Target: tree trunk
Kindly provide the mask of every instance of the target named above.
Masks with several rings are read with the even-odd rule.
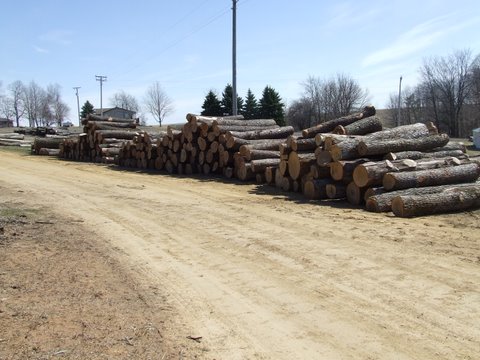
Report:
[[[291,150],[294,151],[298,152],[307,151],[312,151],[312,152],[318,147],[314,138],[302,139],[304,138],[300,139],[292,139],[291,142]]]
[[[121,128],[135,128],[137,127],[137,123],[133,120],[129,121],[131,122],[121,122],[99,121],[88,121],[85,126],[93,130],[113,130]]]
[[[119,118],[104,116],[100,116],[92,114],[88,114],[86,118],[82,119],[82,124],[84,125],[90,121],[101,121],[114,122],[129,123],[133,122],[138,123],[138,119],[131,119]]]
[[[253,160],[249,163],[251,163],[251,169],[253,173],[258,173],[262,172],[263,173],[267,167],[271,167],[278,166],[280,162],[280,158],[273,158],[271,159],[263,159]]]
[[[248,140],[269,139],[286,139],[290,135],[294,133],[294,128],[291,126],[287,126],[283,127],[279,127],[275,128],[258,130],[241,132],[229,131],[228,135]]]
[[[366,118],[345,126],[339,125],[332,132],[336,134],[347,135],[363,135],[372,133],[380,131],[383,129],[382,123],[379,118],[375,116],[370,117]]]
[[[435,214],[456,211],[466,210],[480,207],[480,184],[477,183],[466,186],[453,186],[440,192],[428,194],[406,195],[399,195],[392,199],[391,205],[393,213],[397,216],[402,217],[411,217]]]
[[[361,157],[358,150],[358,146],[362,140],[359,138],[350,138],[343,141],[332,146],[329,151],[331,155],[332,160],[335,161],[343,160],[354,159]]]
[[[307,180],[304,185],[303,189],[303,193],[308,199],[313,200],[327,199],[326,186],[331,183],[332,183],[332,179],[313,179],[311,180]]]
[[[278,167],[274,167],[270,166],[265,169],[265,180],[267,184],[274,184],[275,180],[275,173],[278,169]]]
[[[412,151],[394,152],[390,152],[383,157],[388,160],[397,160],[408,159],[415,160],[427,158],[439,158],[452,156],[451,157],[465,158],[465,155],[463,151],[458,149],[453,149],[451,150],[441,150],[433,152]]]
[[[290,177],[294,180],[296,180],[310,171],[310,166],[316,163],[316,159],[315,154],[311,153],[298,153],[293,151],[289,154],[288,161],[288,170]]]
[[[342,182],[348,183],[352,180],[354,171],[356,167],[362,164],[369,162],[369,159],[363,158],[352,160],[344,160],[332,162],[330,165],[330,174],[333,180],[340,181],[344,181]]]
[[[343,183],[336,182],[336,183],[327,184],[326,187],[326,193],[328,198],[331,199],[342,199],[346,198],[346,191],[347,185]]]
[[[350,204],[354,205],[358,205],[362,204],[365,200],[364,201],[364,197],[366,190],[366,188],[362,188],[358,187],[353,181],[347,185],[346,190],[346,194],[347,200]]]
[[[336,126],[340,125],[344,126],[367,117],[375,115],[376,111],[373,106],[366,106],[361,113],[354,114],[331,120],[307,129],[305,129],[301,132],[304,138],[313,138],[316,134],[320,133],[324,133],[331,132]]]
[[[214,125],[216,126],[212,127],[213,131],[217,133],[217,134],[229,132],[237,134],[239,133],[243,133],[248,132],[253,134],[260,131],[267,130],[272,130],[277,129],[280,127],[277,125],[260,126],[246,125]]]
[[[442,146],[448,143],[449,139],[448,135],[444,134],[439,135],[432,135],[425,137],[413,139],[399,138],[394,138],[386,140],[382,139],[381,140],[368,138],[363,139],[358,145],[358,153],[362,156],[383,155],[390,152],[409,151],[413,150],[424,151]]]
[[[241,155],[245,157],[248,152],[249,151],[254,149],[257,150],[278,150],[280,145],[286,140],[282,139],[263,139],[261,140],[250,140],[248,144],[240,146],[239,150]]]
[[[469,164],[465,164],[443,168],[415,171],[392,173],[385,174],[383,181],[383,186],[387,191],[419,187],[442,185],[448,184],[472,182],[476,181],[480,173],[480,165],[476,163],[471,163]]]
[[[41,148],[58,149],[60,148],[60,144],[64,142],[65,138],[42,138],[36,137],[34,140],[33,147],[35,151],[36,154],[38,154]]]
[[[363,164],[358,165],[353,174],[353,180],[357,186],[361,188],[369,186],[380,185],[382,184],[383,177],[387,172],[415,170],[418,162],[408,159],[404,160],[391,161],[387,160],[378,162],[367,162]]]
[[[271,150],[263,150],[249,149],[245,156],[246,160],[248,161],[262,159],[272,159],[276,158],[280,159],[280,153],[279,151]]]
[[[242,163],[237,167],[236,172],[236,174],[239,180],[243,181],[247,181],[251,180],[255,178],[255,175],[252,170],[252,166],[251,163]]]

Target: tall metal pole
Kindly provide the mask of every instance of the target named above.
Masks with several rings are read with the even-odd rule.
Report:
[[[234,116],[238,114],[237,104],[237,100],[236,67],[236,7],[238,0],[232,0],[233,6],[232,8],[233,12],[232,27],[233,25],[232,34],[232,112]]]
[[[77,113],[79,124],[80,127],[81,125],[80,111],[79,102],[79,95],[78,90],[82,87],[74,87],[72,88],[76,91],[77,105]]]
[[[401,122],[401,92],[402,76],[400,76],[399,85],[398,105],[398,111],[397,122],[397,126],[400,126]]]
[[[103,91],[103,82],[107,80],[107,76],[101,76],[95,75],[96,79],[96,80],[100,82],[100,106],[101,116],[103,116],[103,105],[102,101]]]

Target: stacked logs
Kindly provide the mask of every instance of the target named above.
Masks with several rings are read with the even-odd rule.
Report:
[[[60,146],[60,157],[71,160],[109,163],[114,161],[115,155],[119,155],[119,150],[127,140],[131,140],[139,134],[136,128],[138,123],[137,119],[128,119],[105,117],[89,114],[86,118],[82,119],[83,131],[78,137],[66,139]]]
[[[35,137],[33,144],[31,146],[31,154],[34,155],[59,156],[61,149],[60,151],[61,146],[68,137],[60,136],[49,136],[45,137]]]

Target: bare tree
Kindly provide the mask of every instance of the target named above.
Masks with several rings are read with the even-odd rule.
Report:
[[[21,81],[17,80],[10,84],[8,87],[10,94],[11,99],[11,103],[17,127],[21,126],[20,125],[20,120],[23,116],[25,112],[24,104],[23,99],[24,99],[25,87]]]
[[[36,82],[32,81],[25,88],[25,90],[22,95],[22,100],[25,107],[25,111],[30,127],[37,127],[43,122],[42,120],[45,115],[45,105],[46,93],[44,89],[39,86]]]
[[[287,124],[291,125],[297,130],[305,129],[311,126],[317,122],[312,121],[313,116],[314,108],[312,103],[310,99],[306,97],[302,97],[301,99],[293,101],[287,108]]]
[[[308,99],[312,105],[312,116],[316,123],[320,123],[333,118],[337,118],[349,114],[365,105],[367,100],[368,94],[367,90],[362,90],[357,81],[347,75],[340,73],[326,80],[311,76],[303,83],[304,89],[304,97]]]
[[[129,94],[122,90],[113,95],[110,101],[112,105],[123,109],[132,111],[136,112],[136,113],[140,111],[140,107],[136,99],[133,95]]]
[[[58,126],[61,126],[65,118],[68,114],[70,110],[69,106],[64,102],[62,101],[61,96],[61,89],[60,85],[56,84],[52,84],[47,87],[47,98],[49,110],[54,122],[56,122]]]
[[[173,111],[173,107],[171,99],[167,95],[163,89],[158,81],[156,81],[148,88],[144,99],[144,103],[148,111],[152,114],[155,119],[161,127],[164,117]]]
[[[420,70],[423,85],[426,90],[425,94],[428,105],[431,106],[432,112],[435,118],[437,127],[446,129],[451,136],[457,137],[464,132],[462,121],[462,109],[466,101],[470,94],[471,86],[470,76],[471,50],[461,50],[445,57],[435,57],[425,60]]]

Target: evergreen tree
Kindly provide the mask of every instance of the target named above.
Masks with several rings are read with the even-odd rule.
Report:
[[[86,118],[88,114],[93,114],[94,112],[94,106],[87,100],[84,104],[81,109],[80,117],[82,118]]]
[[[260,106],[259,113],[260,117],[265,119],[272,118],[276,121],[279,126],[285,126],[285,110],[284,112],[285,105],[282,103],[281,98],[277,92],[271,87],[267,85],[263,91],[262,96],[260,100]]]
[[[222,110],[224,115],[232,115],[233,113],[233,104],[232,100],[233,96],[233,89],[232,85],[228,84],[227,84],[222,95],[222,102],[221,100]],[[243,104],[243,100],[242,98],[237,96],[237,109],[239,113],[242,108]]]
[[[247,94],[244,105],[242,109],[242,115],[243,113],[245,119],[254,119],[259,117],[258,113],[259,111],[258,103],[254,95],[251,90],[252,89],[248,89]]]
[[[204,102],[202,106],[203,112],[202,110],[201,115],[208,116],[222,116],[223,114],[221,103],[217,96],[214,92],[213,90],[210,90],[206,96]]]

